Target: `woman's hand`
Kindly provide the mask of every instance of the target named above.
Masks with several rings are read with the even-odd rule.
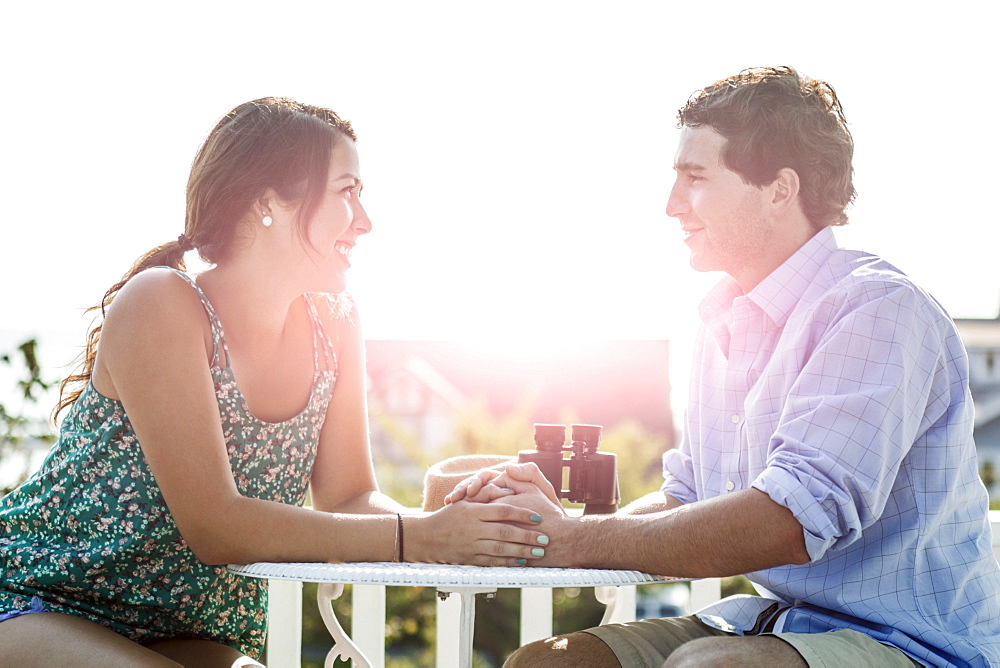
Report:
[[[477,503],[464,500],[452,502],[434,513],[416,517],[404,517],[404,556],[406,561],[421,562],[467,564],[486,566],[521,566],[543,557],[550,538],[546,534],[534,528],[542,521],[542,515],[528,507],[500,502],[492,503]]]

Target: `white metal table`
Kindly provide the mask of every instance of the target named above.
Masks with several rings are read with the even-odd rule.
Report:
[[[608,604],[604,622],[613,619],[617,598],[614,594],[615,587],[679,581],[683,579],[648,574],[636,571],[524,567],[518,568],[409,563],[366,562],[362,563],[257,563],[246,565],[230,565],[228,570],[241,575],[260,578],[319,583],[317,597],[321,615],[335,643],[326,658],[325,667],[331,668],[337,657],[354,660],[356,666],[371,668],[372,663],[344,631],[332,610],[332,601],[341,595],[345,584],[396,586],[433,586],[443,598],[455,592],[461,599],[458,658],[461,668],[471,667],[476,594],[492,594],[502,588],[598,587],[598,599]]]

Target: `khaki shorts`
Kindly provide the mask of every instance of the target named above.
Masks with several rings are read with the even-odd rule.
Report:
[[[612,649],[622,666],[629,668],[660,668],[670,653],[683,643],[697,638],[730,636],[734,635],[703,624],[694,616],[643,620],[635,622],[594,627],[585,631],[599,638]],[[783,633],[771,634],[792,645],[812,668],[848,666],[855,668],[912,668],[922,666],[898,649],[881,643],[859,632],[851,630],[839,630],[830,632],[809,634]]]

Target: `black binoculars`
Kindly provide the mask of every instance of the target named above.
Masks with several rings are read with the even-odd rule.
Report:
[[[566,446],[566,425],[534,424],[535,450],[519,450],[518,463],[534,462],[553,486],[559,498],[585,504],[584,515],[609,514],[617,511],[620,499],[615,454],[598,452],[598,448],[602,427],[598,425],[571,424],[571,443]],[[563,489],[563,467],[569,468],[568,489]]]

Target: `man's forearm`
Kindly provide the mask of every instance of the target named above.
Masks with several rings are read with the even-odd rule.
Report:
[[[650,514],[621,514],[610,516],[588,516],[568,520],[565,529],[548,550],[556,565],[640,570],[646,572],[683,577],[706,577],[734,575],[782,565],[808,563],[802,527],[786,508],[775,503],[763,492],[751,489]]]
[[[619,510],[619,514],[626,515],[643,515],[661,512],[678,507],[683,504],[673,497],[658,491],[652,492],[631,502],[626,506]]]

